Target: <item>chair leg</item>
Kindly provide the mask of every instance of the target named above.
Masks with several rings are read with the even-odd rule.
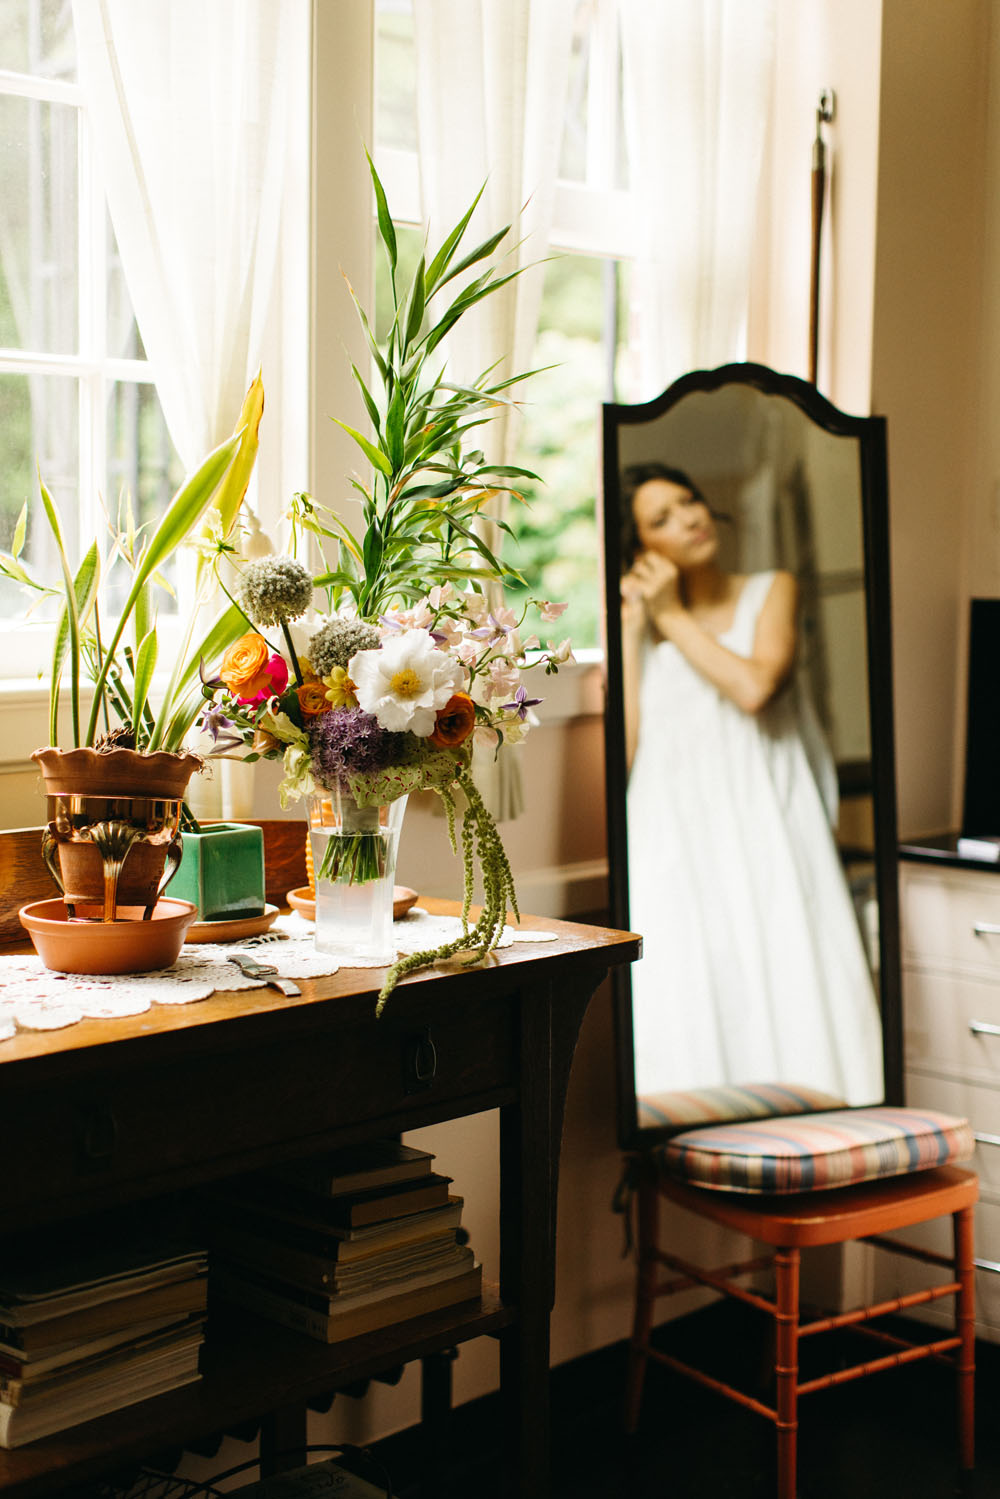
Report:
[[[958,1419],[961,1468],[968,1470],[974,1467],[974,1397],[975,1351],[974,1337],[975,1299],[973,1249],[973,1210],[970,1206],[953,1214],[955,1274],[961,1288],[956,1298],[956,1334],[962,1339],[958,1352],[957,1375]]]
[[[775,1256],[776,1280],[776,1380],[778,1499],[796,1499],[799,1302],[800,1253],[798,1249],[779,1249]]]
[[[637,1192],[637,1258],[636,1295],[633,1328],[629,1351],[625,1397],[624,1422],[627,1433],[634,1433],[637,1427],[643,1387],[648,1360],[647,1351],[652,1328],[657,1274],[656,1250],[658,1246],[659,1196],[652,1173],[643,1170]]]

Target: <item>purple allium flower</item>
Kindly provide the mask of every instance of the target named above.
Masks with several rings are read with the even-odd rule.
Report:
[[[373,773],[384,769],[403,756],[407,735],[383,730],[374,716],[359,708],[342,708],[323,713],[312,719],[308,727],[312,758],[312,774],[320,784],[330,787],[354,773]]]

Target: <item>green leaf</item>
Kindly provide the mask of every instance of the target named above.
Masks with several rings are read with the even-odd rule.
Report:
[[[377,435],[381,433],[381,420],[379,410],[362,377],[356,366],[352,363],[351,367],[352,373],[359,387],[367,410],[374,429]]]
[[[386,477],[391,477],[392,471],[391,463],[383,452],[355,429],[338,418],[332,417],[334,422],[353,438],[375,468]]]
[[[138,649],[133,677],[132,728],[137,742],[145,708],[157,661],[158,647],[155,623],[142,639]]]
[[[241,434],[228,439],[213,451],[178,491],[143,552],[103,665],[95,685],[95,696],[87,732],[87,744],[93,743],[100,706],[100,699],[109,664],[113,659],[141,592],[152,574],[193,530],[209,506],[241,443]]]
[[[511,225],[507,226],[484,241],[457,263],[441,281],[442,286],[460,274],[492,253],[509,232]]]
[[[419,332],[423,318],[425,307],[425,268],[424,259],[422,256],[415,271],[408,299],[404,333],[404,342],[408,346]]]
[[[365,152],[375,193],[379,232],[386,247],[391,271],[394,275],[397,262],[397,248],[395,232],[382,184],[379,178],[370,154],[365,147]]]
[[[445,240],[427,270],[426,278],[427,296],[431,293],[436,286],[439,278],[450,263],[456,249],[464,234],[474,212],[480,201],[486,185],[484,181],[468,209]]]
[[[75,586],[63,540],[58,513],[51,496],[39,477],[39,485],[43,506],[58,553],[64,584],[65,609],[70,657],[71,697],[71,715],[74,748],[80,745],[80,644],[79,621]],[[58,706],[59,674],[53,657],[53,670],[50,680],[50,732],[52,745],[56,744]]]
[[[23,548],[26,536],[27,516],[27,501],[22,506],[15,525],[14,534],[12,542],[12,554],[15,559],[19,557]]]
[[[389,474],[394,476],[403,463],[404,445],[405,398],[401,386],[397,386],[389,405],[386,416],[385,439],[390,467]]]

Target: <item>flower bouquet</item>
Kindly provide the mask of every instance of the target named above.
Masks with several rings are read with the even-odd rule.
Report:
[[[493,259],[507,229],[458,256],[475,201],[430,262],[423,256],[407,289],[396,288],[396,240],[381,184],[369,157],[381,237],[389,262],[395,313],[387,341],[380,346],[359,306],[380,387],[376,396],[353,367],[373,427],[371,439],[343,424],[371,466],[371,478],[351,480],[360,497],[363,526],[357,528],[304,493],[293,497],[289,556],[266,557],[246,565],[232,593],[250,628],[220,659],[201,669],[206,703],[201,722],[219,754],[283,759],[282,805],[305,795],[327,804],[334,816],[311,818],[337,834],[318,841],[317,906],[322,882],[351,890],[384,878],[394,861],[394,839],[385,811],[416,790],[433,790],[444,802],[452,846],[458,852],[458,813],[465,878],[461,935],[438,949],[405,956],[389,966],[376,1012],[402,975],[464,950],[479,962],[497,946],[510,908],[517,913],[515,886],[499,832],[472,776],[472,746],[478,739],[499,752],[523,738],[537,703],[521,679],[528,670],[550,673],[572,658],[568,639],[554,646],[526,632],[529,613],[553,624],[566,606],[532,599],[516,612],[500,603],[502,581],[519,576],[490,550],[480,523],[483,506],[530,473],[492,462],[467,444],[467,435],[510,399],[508,391],[523,375],[496,382],[489,370],[471,385],[454,385],[428,363],[443,337],[465,311],[509,281]],[[335,544],[336,560],[314,576],[295,553],[312,540],[323,556]],[[467,277],[435,321],[428,315],[432,301],[460,275]],[[478,864],[485,898],[477,922],[468,921]],[[316,592],[326,604],[315,617]]]

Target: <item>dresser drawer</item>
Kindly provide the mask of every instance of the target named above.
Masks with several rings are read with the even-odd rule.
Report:
[[[1000,1090],[964,1080],[927,1076],[911,1070],[906,1076],[906,1101],[909,1106],[935,1110],[968,1119],[976,1136],[976,1154],[970,1164],[979,1176],[982,1189],[1000,1197]],[[995,1257],[1000,1260],[1000,1243],[997,1243]]]
[[[876,1276],[876,1293],[880,1299],[914,1292],[947,1279],[946,1269],[936,1273],[932,1267],[910,1259],[877,1251]],[[977,1335],[1000,1343],[1000,1273],[989,1268],[979,1268],[975,1277],[975,1314]],[[1000,1207],[996,1203],[980,1201],[975,1208],[974,1253],[977,1260],[1000,1264]],[[901,1240],[941,1254],[952,1254],[952,1233],[950,1219],[945,1218],[916,1226],[897,1235]],[[927,1306],[907,1309],[904,1315],[953,1328],[954,1297],[948,1297]]]
[[[904,864],[901,874],[901,932],[904,960],[994,973],[1000,978],[1000,875],[980,875],[963,871],[935,869],[931,872]]]
[[[1000,1085],[1000,981],[908,968],[903,974],[903,1016],[905,1063],[928,1069],[958,1072],[979,1082]]]

